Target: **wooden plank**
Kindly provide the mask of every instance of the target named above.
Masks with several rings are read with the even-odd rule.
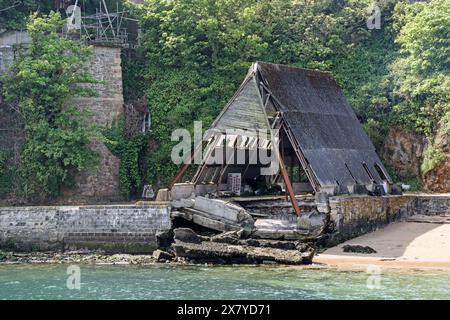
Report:
[[[181,179],[189,167],[192,163],[198,153],[202,151],[203,147],[206,142],[204,141],[203,140],[201,144],[200,142],[191,154],[190,160],[189,162],[185,161],[184,162],[180,169],[175,176],[171,181],[168,186],[168,190],[171,190],[176,183]]]

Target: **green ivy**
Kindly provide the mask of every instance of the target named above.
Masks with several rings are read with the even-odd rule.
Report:
[[[14,168],[11,168],[7,163],[7,156],[5,152],[0,151],[0,196],[3,196],[7,194],[12,191],[12,180],[14,173]]]
[[[421,169],[422,175],[425,175],[432,170],[440,163],[445,159],[445,156],[441,150],[435,146],[431,145],[424,151],[423,161],[421,165]]]
[[[119,179],[120,189],[123,196],[129,199],[139,196],[142,188],[143,181],[142,177],[143,173],[140,167],[141,160],[144,155],[148,139],[147,135],[139,134],[133,137],[127,137],[125,127],[124,120],[120,119],[117,123],[110,127],[103,130],[104,143],[112,153],[120,159]]]
[[[3,77],[2,82],[6,101],[18,106],[25,122],[25,144],[21,153],[21,162],[19,170],[20,188],[25,199],[34,202],[44,202],[59,196],[63,187],[73,187],[74,177],[78,172],[96,164],[97,154],[88,147],[97,134],[95,127],[87,124],[87,118],[91,114],[79,110],[70,104],[71,99],[78,96],[93,96],[96,92],[81,84],[95,83],[93,76],[86,71],[84,66],[91,55],[91,48],[81,43],[62,38],[59,33],[64,22],[59,13],[52,12],[48,15],[32,14],[26,27],[31,40],[29,47],[21,53],[12,66],[11,73]]]

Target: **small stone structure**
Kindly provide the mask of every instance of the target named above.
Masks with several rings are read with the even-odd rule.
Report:
[[[156,235],[160,232],[171,230],[170,209],[167,203],[156,203],[135,205],[99,206],[89,206],[71,207],[67,206],[51,207],[6,207],[0,208],[0,248],[16,250],[57,250],[86,248],[91,249],[102,249],[108,252],[137,253],[151,253],[157,246]]]
[[[94,124],[105,127],[110,126],[118,119],[123,112],[124,101],[122,83],[121,54],[121,49],[116,47],[95,46],[93,56],[88,65],[89,70],[94,76],[99,83],[92,85],[98,94],[96,97],[87,97],[77,98],[73,100],[74,105],[83,110],[87,110],[93,113],[91,120]],[[91,148],[100,155],[98,170],[94,171],[86,171],[80,174],[77,178],[78,189],[66,194],[70,199],[71,196],[77,200],[96,202],[100,200],[120,200],[119,181],[119,173],[120,161],[101,141],[93,141]]]

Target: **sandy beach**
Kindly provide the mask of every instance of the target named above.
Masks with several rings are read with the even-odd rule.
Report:
[[[421,216],[414,216],[407,221],[393,223],[376,231],[350,240],[329,249],[315,256],[314,263],[343,268],[366,268],[370,265],[377,265],[383,267],[393,268],[434,269],[446,269],[450,270],[450,224],[448,221],[449,216],[435,217],[431,220]],[[344,252],[342,248],[346,245],[354,245],[369,246],[377,252],[370,254],[360,253]]]

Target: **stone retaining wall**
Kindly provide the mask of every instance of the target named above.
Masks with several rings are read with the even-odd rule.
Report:
[[[156,247],[156,233],[171,229],[170,208],[166,203],[155,203],[150,205],[92,206],[68,207],[8,207],[0,208],[0,248],[25,251],[36,250],[57,250],[86,248],[91,249],[102,249],[108,252],[139,253],[152,252]]]
[[[395,196],[390,195],[381,197],[359,196],[345,196],[331,197],[329,200],[331,221],[334,226],[334,232],[330,239],[330,245],[344,241],[375,230],[391,222],[401,220],[415,214],[446,214],[450,213],[450,196],[409,195]]]
[[[427,215],[433,215],[450,214],[450,196],[431,195],[429,196],[418,196],[416,202],[416,209],[417,213]]]

